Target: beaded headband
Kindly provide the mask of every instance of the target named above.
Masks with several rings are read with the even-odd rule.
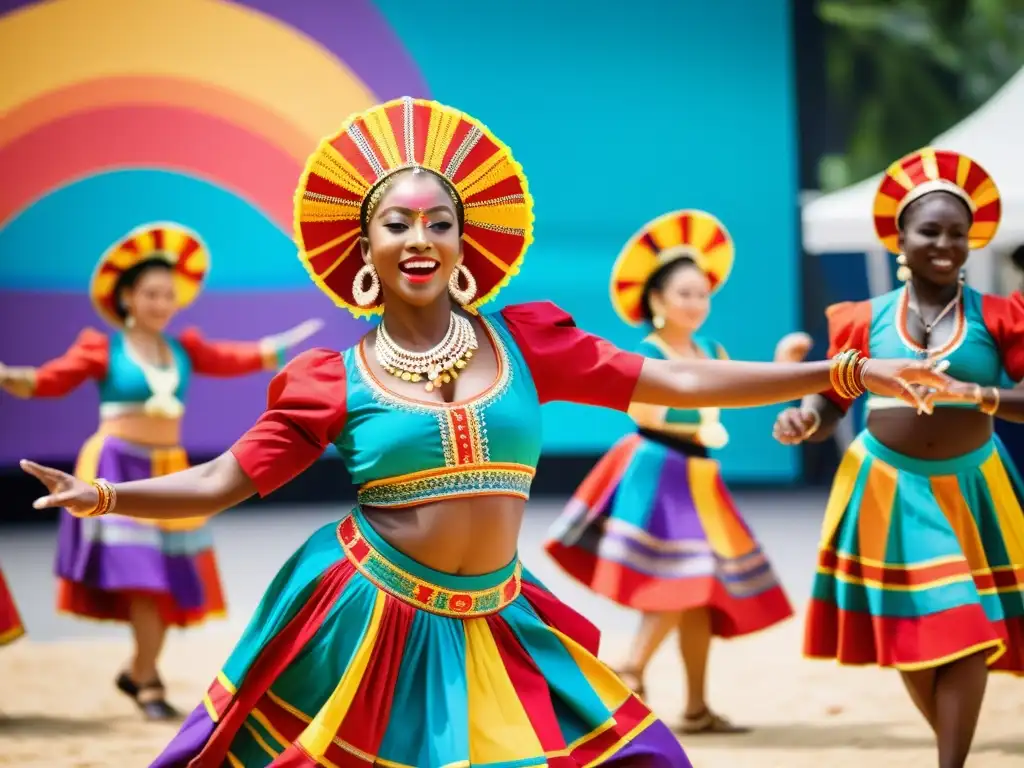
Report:
[[[197,297],[208,273],[210,264],[208,250],[197,233],[177,223],[151,223],[135,228],[103,253],[90,282],[90,296],[96,310],[105,321],[116,328],[125,324],[118,311],[117,283],[126,271],[143,262],[158,258],[171,264],[177,307],[182,309],[190,305]]]
[[[732,268],[735,252],[733,240],[719,220],[710,214],[699,210],[681,210],[662,215],[647,224],[631,237],[617,258],[612,270],[610,285],[611,302],[618,315],[630,325],[639,325],[643,320],[643,290],[650,276],[661,267],[681,258],[690,258],[706,275],[714,293],[727,281]]]
[[[358,316],[378,314],[384,310],[382,294],[360,304],[356,300],[355,276],[364,265],[359,255],[359,241],[367,216],[383,195],[387,180],[400,170],[419,167],[443,178],[455,193],[457,209],[464,212],[462,238],[463,266],[471,275],[475,290],[464,306],[471,311],[493,298],[519,270],[525,252],[532,240],[533,203],[523,171],[508,149],[479,121],[453,108],[431,101],[406,97],[381,104],[349,117],[337,134],[324,139],[306,163],[295,197],[294,227],[299,256],[314,282],[338,305]]]
[[[885,173],[875,197],[873,212],[875,230],[883,245],[892,253],[899,253],[900,218],[910,204],[931,192],[942,191],[952,194],[965,203],[972,213],[972,222],[968,235],[968,244],[971,249],[982,248],[990,242],[996,233],[1001,215],[1001,203],[998,189],[988,172],[969,157],[953,151],[933,149],[929,147],[910,154],[892,164]]]

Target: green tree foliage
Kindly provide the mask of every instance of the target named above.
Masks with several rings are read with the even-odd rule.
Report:
[[[922,146],[984,104],[1024,63],[1024,0],[820,0],[818,13],[825,24],[830,121],[844,127],[843,153],[824,157],[820,169],[821,188],[827,192],[875,174],[895,159]]]

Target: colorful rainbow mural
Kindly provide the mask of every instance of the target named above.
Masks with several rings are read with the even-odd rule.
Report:
[[[313,289],[296,257],[291,234],[291,198],[304,161],[321,136],[332,132],[350,112],[399,95],[430,96],[423,77],[395,33],[370,0],[272,2],[268,0],[54,0],[43,2],[0,1],[0,70],[10,74],[0,84],[0,305],[0,362],[32,365],[61,352],[83,326],[99,324],[85,291],[97,257],[121,235],[147,220],[175,220],[199,232],[210,247],[212,266],[205,294],[178,322],[199,325],[211,336],[254,338],[316,315],[329,322],[315,343],[344,348],[361,328]],[[65,452],[70,436],[85,437],[95,425],[95,393],[85,389],[62,401],[23,403],[0,397],[0,465],[29,454],[44,460]],[[266,377],[204,384],[196,388],[189,409],[217,418],[186,418],[186,444],[197,453],[216,452],[251,422],[263,403]]]

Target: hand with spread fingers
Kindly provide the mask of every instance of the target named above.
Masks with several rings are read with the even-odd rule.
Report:
[[[22,460],[19,465],[27,473],[35,477],[47,488],[48,494],[37,499],[32,505],[36,509],[62,507],[67,509],[71,514],[80,517],[90,517],[101,505],[101,492],[96,484],[87,483],[67,473],[26,460]]]

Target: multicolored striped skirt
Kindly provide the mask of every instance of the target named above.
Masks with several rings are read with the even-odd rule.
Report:
[[[0,646],[8,644],[21,637],[25,632],[17,607],[12,595],[7,586],[2,569],[0,569]]]
[[[482,576],[459,576],[433,571],[386,544],[357,509],[342,521],[322,527],[292,556],[272,582],[248,628],[200,704],[151,768],[240,768],[384,765],[393,768],[631,765],[683,768],[691,766],[677,740],[596,656],[598,632],[590,623],[561,603],[515,561],[499,571]]]
[[[85,618],[128,622],[131,598],[144,594],[154,599],[167,626],[195,625],[207,618],[225,616],[225,604],[213,547],[212,535],[202,518],[155,523],[114,515],[97,518],[76,518],[65,511],[61,513],[55,570],[59,580],[58,610]],[[182,448],[152,449],[99,433],[88,440],[80,452],[75,475],[89,483],[99,476],[116,483],[169,474],[189,467],[187,456]]]
[[[723,481],[717,461],[670,447],[672,441],[659,442],[637,434],[622,439],[604,456],[585,479],[554,526],[545,549],[563,569],[590,589],[620,604],[646,612],[677,611],[708,607],[715,635],[728,638],[753,633],[789,618],[794,611],[763,551],[743,519]]]
[[[998,437],[972,452],[953,459],[934,461],[913,458],[889,449],[865,431],[850,446],[839,467],[827,507],[806,629],[805,652],[809,657],[834,659],[848,665],[874,664],[908,671],[938,666],[980,651],[986,653],[991,670],[1024,673],[1024,485]]]

